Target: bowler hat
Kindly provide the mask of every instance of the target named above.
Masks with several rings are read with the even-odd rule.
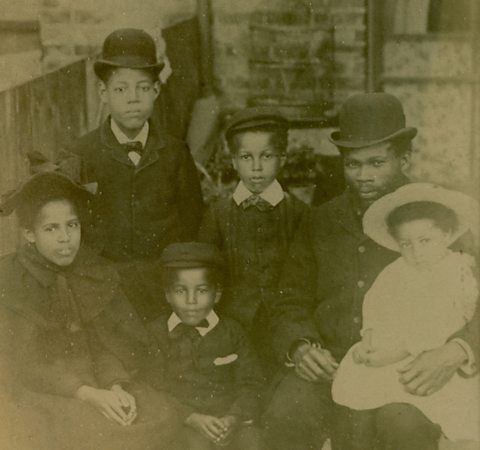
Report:
[[[339,119],[339,130],[331,133],[330,141],[339,147],[356,149],[395,139],[413,139],[417,133],[417,129],[413,127],[406,127],[405,115],[401,103],[395,96],[385,93],[366,93],[355,95],[347,99],[340,110]]]
[[[93,195],[86,189],[75,183],[68,177],[58,172],[39,172],[21,182],[17,188],[8,192],[0,197],[0,216],[8,216],[18,207],[33,201],[50,196],[64,197],[68,199],[72,198],[87,202]]]
[[[94,69],[97,76],[101,78],[106,68],[111,67],[121,67],[135,69],[153,69],[159,72],[163,67],[165,63],[157,61],[156,48],[153,38],[143,30],[131,28],[114,30],[104,41],[101,57],[94,63]]]
[[[270,127],[276,127],[286,129],[289,127],[289,122],[276,108],[267,106],[260,106],[256,107],[250,107],[239,111],[234,114],[229,121],[225,133],[226,137],[228,138],[236,133],[254,129],[258,129]]]
[[[395,251],[400,251],[398,244],[388,230],[387,219],[390,213],[398,207],[413,202],[432,202],[440,204],[448,208],[454,212],[458,221],[458,228],[452,233],[449,244],[453,243],[463,234],[468,230],[471,230],[475,238],[477,238],[478,226],[480,212],[478,203],[472,198],[460,192],[449,190],[433,184],[427,183],[411,183],[401,187],[392,193],[386,195],[373,203],[367,210],[363,218],[363,227],[364,233],[377,243],[385,247]]]
[[[160,258],[160,263],[163,267],[178,268],[191,268],[211,266],[220,267],[224,263],[218,249],[212,244],[200,242],[180,242],[169,244],[163,251]]]

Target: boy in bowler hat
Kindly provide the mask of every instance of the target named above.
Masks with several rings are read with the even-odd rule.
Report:
[[[187,418],[179,438],[185,449],[206,450],[219,446],[242,450],[264,449],[260,430],[256,425],[260,412],[260,400],[264,381],[257,358],[242,327],[232,319],[217,314],[216,310],[222,295],[222,285],[221,274],[224,263],[217,249],[212,244],[195,242],[169,244],[161,255],[165,294],[172,311],[148,324],[154,342],[150,357],[143,371],[143,375],[157,390],[169,392],[185,409]]]
[[[289,369],[277,387],[265,416],[267,432],[275,449],[321,449],[326,438],[330,437],[334,449],[372,448],[367,444],[352,440],[352,432],[361,425],[351,420],[349,409],[332,403],[331,386],[339,362],[360,337],[364,296],[380,272],[397,258],[396,252],[377,244],[363,232],[362,215],[373,202],[409,182],[405,174],[410,164],[411,142],[417,132],[416,128],[407,126],[401,102],[395,97],[385,93],[367,93],[350,97],[341,108],[339,119],[340,130],[331,134],[331,140],[341,151],[347,188],[343,194],[316,208],[302,221],[290,250],[279,286],[279,295],[272,298],[272,337],[277,356]],[[408,365],[399,370],[399,381],[408,392],[420,396],[440,390],[458,369],[478,358],[478,317],[443,346],[420,354]],[[372,433],[378,449],[415,450],[437,450],[440,431],[420,410],[410,404],[392,403],[376,409],[368,435]],[[463,243],[457,242],[458,250],[463,250]]]
[[[249,332],[267,372],[276,369],[268,332],[269,319],[266,304],[268,296],[274,293],[278,281],[280,270],[297,226],[306,209],[306,205],[282,190],[277,177],[286,160],[289,122],[273,107],[252,107],[235,113],[226,129],[226,138],[234,166],[240,180],[232,196],[212,204],[204,216],[199,233],[200,240],[215,244],[221,250],[228,267],[224,298],[220,306],[221,311],[240,322]]]
[[[142,263],[159,257],[164,247],[171,242],[193,238],[196,234],[203,207],[200,185],[193,159],[185,143],[165,133],[150,120],[155,101],[160,92],[159,73],[164,64],[157,60],[155,42],[149,34],[139,29],[120,29],[111,33],[104,41],[102,55],[94,64],[94,69],[99,81],[99,94],[102,102],[108,106],[110,114],[100,127],[80,138],[70,150],[80,157],[82,181],[96,190],[92,206],[92,223],[88,230],[87,240],[102,251],[103,256],[120,263],[119,270],[124,276],[126,291],[132,291],[131,298],[141,316],[148,320],[155,315],[154,300],[147,295],[141,284],[149,283],[148,273],[150,264]],[[144,291],[140,296],[135,285]]]

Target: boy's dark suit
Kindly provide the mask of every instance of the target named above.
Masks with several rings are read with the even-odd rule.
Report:
[[[97,183],[97,191],[92,205],[93,223],[86,236],[97,247],[102,248],[102,254],[111,259],[120,261],[159,256],[165,245],[175,241],[190,240],[195,236],[203,208],[201,192],[195,165],[188,149],[184,143],[160,131],[153,122],[149,122],[149,133],[143,156],[137,167],[127,157],[128,151],[116,139],[110,127],[110,117],[100,127],[79,139],[70,150],[81,158],[81,173],[83,183]]]
[[[143,372],[143,377],[151,382],[156,389],[167,391],[181,403],[193,412],[217,416],[232,415],[239,416],[241,420],[249,420],[258,418],[260,411],[260,399],[264,381],[256,356],[244,332],[238,323],[225,317],[221,317],[217,325],[202,337],[195,328],[181,323],[168,332],[168,316],[162,316],[148,325],[154,342],[151,358]]]

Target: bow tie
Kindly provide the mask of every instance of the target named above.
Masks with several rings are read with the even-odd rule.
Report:
[[[199,331],[198,328],[208,328],[209,324],[207,320],[203,319],[199,324],[195,325],[189,325],[182,322],[177,325],[174,329],[169,332],[172,337],[177,337],[185,335],[199,335]]]
[[[133,152],[137,152],[138,154],[142,154],[143,150],[143,147],[141,142],[139,141],[133,141],[129,142],[122,144],[122,147],[128,152],[126,153]]]
[[[267,201],[261,197],[257,195],[252,195],[245,200],[241,202],[242,209],[246,209],[252,206],[257,208],[258,210],[263,211],[267,211],[273,209],[273,205],[272,205]]]

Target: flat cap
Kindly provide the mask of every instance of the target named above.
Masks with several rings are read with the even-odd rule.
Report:
[[[233,115],[227,124],[225,134],[227,138],[239,132],[254,129],[259,129],[269,127],[275,127],[288,129],[289,125],[289,122],[276,108],[268,106],[259,106],[255,107],[250,107],[239,111],[234,114]]]
[[[181,268],[192,268],[210,266],[222,266],[224,262],[218,249],[212,244],[200,242],[182,242],[169,244],[163,251],[160,258],[160,263],[162,267]]]

